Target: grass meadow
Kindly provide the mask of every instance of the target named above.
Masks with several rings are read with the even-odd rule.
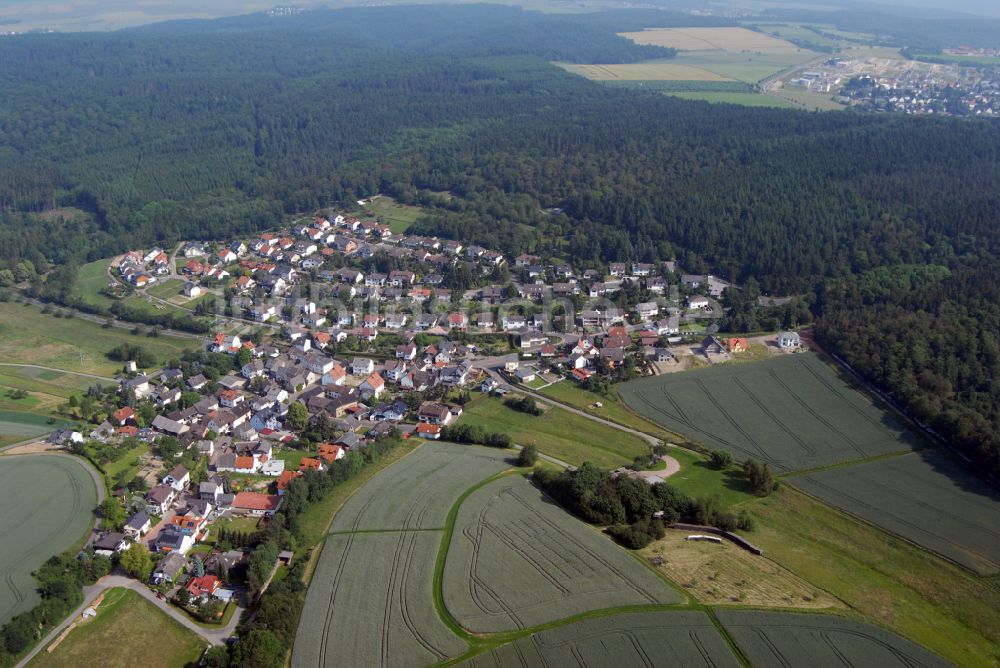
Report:
[[[206,646],[204,641],[133,591],[116,587],[106,593],[95,618],[74,629],[52,653],[40,652],[28,665],[32,668],[56,668],[68,666],[143,666],[154,668],[175,668],[179,666],[196,665]]]
[[[556,407],[540,404],[545,411],[541,416],[532,416],[506,407],[499,398],[481,397],[466,405],[459,424],[479,425],[487,430],[508,433],[517,445],[535,445],[540,452],[577,466],[588,460],[604,468],[615,468],[632,462],[634,457],[649,454],[649,446],[642,438],[596,422]]]

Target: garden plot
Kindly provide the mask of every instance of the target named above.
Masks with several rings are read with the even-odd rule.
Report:
[[[597,609],[628,605],[679,603],[684,599],[648,568],[604,536],[567,514],[522,477],[513,476],[492,482],[469,496],[460,508],[445,567],[443,591],[445,605],[463,627],[475,632],[497,632],[525,628]]]

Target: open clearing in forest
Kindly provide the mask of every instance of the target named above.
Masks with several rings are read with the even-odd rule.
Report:
[[[690,611],[621,614],[582,621],[522,638],[475,657],[459,665],[469,668],[505,666],[523,666],[527,668],[581,665],[595,667],[669,665],[691,667],[736,668],[740,665],[721,635],[705,613]]]
[[[620,388],[619,393],[628,406],[642,415],[712,449],[729,451],[739,460],[750,458],[769,463],[779,472],[807,469],[913,449],[919,440],[839,376],[813,353],[800,353],[751,364],[727,365],[631,381]]]
[[[443,528],[449,511],[460,495],[469,488],[488,477],[510,467],[516,451],[445,443],[424,444],[401,462],[382,471],[352,497],[337,515],[331,527],[331,533],[367,531],[387,531]]]
[[[206,645],[203,640],[133,591],[121,588],[108,590],[99,608],[97,616],[74,629],[52,653],[41,652],[28,664],[32,668],[57,668],[69,666],[142,666],[152,668],[175,668],[179,666],[196,665]]]
[[[486,431],[507,433],[517,445],[535,445],[540,452],[574,465],[588,461],[605,468],[614,468],[631,463],[636,456],[647,456],[650,451],[648,443],[640,437],[548,404],[539,404],[545,411],[541,416],[534,416],[508,408],[499,398],[480,397],[466,405],[459,423],[482,426]]]
[[[668,530],[665,537],[652,543],[639,553],[650,561],[660,572],[684,588],[686,592],[703,604],[816,609],[844,607],[839,601],[767,558],[755,555],[727,541],[718,544],[710,542],[686,540],[691,531]]]
[[[715,27],[713,28],[652,28],[636,32],[619,33],[624,37],[638,44],[674,48],[681,51],[717,50],[734,51],[794,52],[800,49],[796,45],[773,36],[739,27]]]
[[[896,634],[860,622],[830,615],[808,615],[761,611],[717,610],[716,616],[753,666],[842,666],[846,668],[857,666],[877,666],[881,668],[928,668],[948,665],[944,660]]]
[[[572,517],[521,476],[511,476],[492,482],[469,495],[459,510],[445,568],[443,589],[445,604],[462,626],[473,632],[499,632],[525,628],[598,609],[628,605],[674,604],[684,601],[681,595],[611,540]]]
[[[943,453],[927,449],[907,455],[796,476],[789,480],[792,484],[834,506],[886,529],[983,575],[996,574],[1000,569],[1000,494]]]
[[[72,547],[91,528],[97,499],[94,483],[86,469],[80,464],[64,457],[47,456],[0,457],[0,505],[4,510],[0,515],[0,588],[0,625],[37,604],[39,599],[31,573],[48,559]]]

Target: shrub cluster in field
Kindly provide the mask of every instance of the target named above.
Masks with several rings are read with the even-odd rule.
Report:
[[[512,441],[510,435],[502,432],[490,432],[477,425],[470,425],[463,424],[444,427],[441,432],[441,439],[457,443],[476,444],[501,448],[512,448]]]
[[[624,476],[617,476],[588,462],[577,469],[555,472],[539,469],[534,474],[535,481],[557,501],[588,522],[609,526],[608,533],[628,547],[637,550],[662,535],[664,525],[684,520],[696,523],[716,526],[728,530],[753,528],[752,518],[745,512],[733,513],[722,509],[716,497],[694,499],[665,483],[650,484]],[[654,513],[663,513],[654,519]]]
[[[503,401],[504,405],[514,410],[534,416],[538,416],[542,415],[544,411],[537,405],[535,399],[529,396],[522,397],[512,397],[508,398]]]

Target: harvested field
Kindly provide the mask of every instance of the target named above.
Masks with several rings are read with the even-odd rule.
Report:
[[[559,64],[566,70],[594,81],[727,81],[731,79],[706,69],[669,62],[648,62],[646,63],[618,64]]]
[[[923,450],[917,453],[793,477],[790,482],[801,489],[844,511],[862,518],[983,575],[1000,573],[1000,494],[944,454],[933,450]]]
[[[747,50],[777,52],[793,52],[800,49],[793,44],[773,36],[739,27],[717,27],[715,28],[652,28],[637,32],[628,32],[620,34],[638,44],[673,48],[683,51],[712,50],[741,51]]]
[[[91,528],[97,496],[93,481],[85,468],[68,457],[43,456],[0,457],[0,504],[5,510],[0,516],[0,534],[5,538],[0,544],[0,624],[6,623],[12,617],[33,607],[39,600],[31,573],[47,559],[73,546]]]
[[[684,599],[653,573],[607,538],[566,513],[525,479],[511,476],[491,483],[471,494],[460,507],[445,567],[443,591],[445,604],[462,626],[474,632],[498,632],[524,628],[597,609],[626,605],[678,603]]]
[[[487,653],[475,657],[459,665],[469,668],[504,666],[540,667],[582,665],[590,667],[606,667],[672,665],[689,667],[704,666],[715,668],[736,667],[740,665],[723,638],[707,616],[701,612],[666,612],[629,613],[590,619],[539,633],[496,648]]]
[[[307,595],[294,647],[292,667],[337,666],[411,666],[430,665],[463,652],[467,647],[438,619],[433,602],[433,571],[442,532],[405,531],[380,533],[335,535],[328,538]],[[375,480],[368,486],[378,486]]]
[[[499,449],[441,443],[423,445],[404,460],[381,472],[353,496],[336,517],[331,527],[331,533],[382,530],[438,529],[444,526],[448,512],[461,494],[476,483],[509,467],[516,453]]]
[[[949,665],[939,657],[898,635],[861,622],[829,615],[806,615],[776,612],[720,610],[715,614],[753,666],[876,666],[880,668],[906,668],[944,666]]]
[[[754,555],[726,541],[720,544],[687,540],[690,531],[668,530],[666,536],[641,551],[642,556],[650,561],[663,574],[682,587],[692,596],[702,603],[712,605],[737,605],[815,609],[844,607],[842,603],[765,557]]]
[[[918,439],[851,386],[815,355],[802,353],[750,364],[728,365],[632,381],[622,386],[619,393],[628,406],[642,415],[709,448],[728,451],[738,459],[751,458],[769,463],[779,472],[805,469],[914,449]]]

